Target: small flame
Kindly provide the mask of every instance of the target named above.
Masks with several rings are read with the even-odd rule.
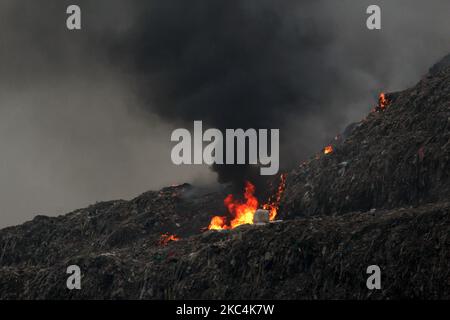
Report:
[[[221,216],[214,216],[211,220],[209,227],[208,225],[208,230],[219,230],[228,229],[228,227],[226,224],[226,218]]]
[[[329,146],[326,146],[323,151],[324,154],[329,154],[333,152],[333,148],[330,144]]]
[[[383,93],[380,93],[378,103],[378,107],[382,110],[386,108],[388,106],[389,102],[387,98],[386,97],[385,93],[381,92]]]
[[[258,200],[254,195],[255,191],[255,187],[251,182],[247,181],[245,185],[244,196],[245,202],[234,198],[232,194],[229,194],[224,200],[224,205],[227,207],[228,211],[232,217],[230,223],[227,223],[227,218],[223,216],[213,216],[207,230],[225,230],[232,229],[244,224],[252,224],[254,214],[258,208]],[[269,217],[271,221],[275,219],[279,206],[280,200],[285,188],[286,175],[282,174],[280,177],[280,183],[274,196],[270,197],[268,203],[263,205],[264,209],[269,210]]]
[[[286,181],[286,174],[281,174],[280,177],[280,182],[277,191],[273,197],[270,197],[268,203],[263,205],[263,209],[269,210],[269,215],[270,221],[276,220],[275,219],[277,215],[280,202],[285,189]]]
[[[164,233],[166,234],[162,234],[159,241],[160,245],[164,246],[168,245],[169,242],[175,241],[179,241],[181,239],[175,235],[172,235],[168,233]]]

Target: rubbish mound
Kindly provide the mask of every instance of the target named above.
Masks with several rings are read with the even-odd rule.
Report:
[[[366,211],[376,208],[393,208],[410,205],[415,206],[449,199],[450,187],[450,64],[439,63],[413,88],[401,92],[386,94],[387,104],[382,110],[374,110],[361,122],[351,125],[345,136],[333,146],[333,152],[316,156],[301,164],[287,176],[286,188],[281,203],[282,218],[292,218],[296,216],[329,215],[355,211]]]
[[[400,92],[384,94],[375,108],[363,121],[350,125],[342,135],[322,152],[288,173],[285,188],[281,198],[277,223],[267,223],[267,212],[259,213],[255,220],[258,224],[242,224],[231,230],[205,230],[214,214],[221,216],[226,190],[202,190],[187,184],[148,192],[130,201],[119,200],[99,203],[59,217],[39,216],[21,225],[0,230],[0,299],[291,299],[390,299],[403,298],[450,299],[450,180],[450,67],[444,58],[413,88]],[[382,289],[370,290],[366,287],[367,269],[369,265],[378,265],[382,271]],[[66,268],[70,265],[78,265],[82,273],[82,290],[68,290]]]

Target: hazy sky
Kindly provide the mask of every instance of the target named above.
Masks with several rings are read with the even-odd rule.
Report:
[[[56,215],[99,201],[121,198],[128,199],[148,190],[176,183],[188,182],[202,184],[215,182],[217,174],[205,167],[175,167],[170,160],[170,132],[180,126],[190,126],[195,118],[215,127],[265,127],[280,128],[282,139],[281,164],[288,167],[315,152],[350,122],[358,120],[372,107],[378,92],[400,90],[412,85],[440,58],[450,52],[450,0],[412,1],[270,1],[264,0],[238,1],[71,1],[47,0],[43,1],[1,0],[0,9],[0,227],[21,223],[38,214]],[[382,9],[382,31],[370,31],[365,28],[366,9],[369,4],[379,4]],[[74,32],[66,30],[66,6],[77,3],[82,8],[82,30]]]

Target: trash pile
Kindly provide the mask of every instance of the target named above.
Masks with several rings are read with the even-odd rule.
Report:
[[[16,261],[3,261],[0,270],[0,299],[392,299],[396,298],[449,299],[450,259],[450,202],[439,204],[431,204],[411,209],[399,209],[377,212],[353,213],[336,216],[319,216],[268,224],[264,226],[244,225],[234,229],[218,232],[212,230],[161,246],[139,241],[122,248],[94,248],[87,246],[81,247],[79,251],[66,250],[65,256],[48,263],[41,263],[42,256],[31,254]],[[366,286],[366,268],[374,263],[382,269],[382,289],[370,291]],[[82,290],[67,290],[65,284],[67,279],[66,268],[72,264],[78,265],[82,272]],[[52,245],[51,240],[41,246]]]
[[[450,67],[441,62],[436,66],[443,65],[440,70],[436,67],[415,86],[405,91],[383,95],[383,108],[372,112],[360,122],[351,125],[346,131],[345,137],[332,147],[333,152],[314,157],[303,163],[288,175],[286,187],[281,204],[281,218],[290,218],[301,216],[341,214],[347,212],[386,208],[395,208],[403,206],[417,206],[426,203],[449,200],[450,190]]]
[[[25,224],[0,230],[0,299],[303,299],[388,299],[403,298],[450,299],[450,169],[450,57],[439,63],[413,88],[401,92],[384,94],[383,106],[370,113],[363,121],[349,126],[332,145],[287,174],[283,192],[275,193],[274,203],[280,203],[276,219],[283,219],[272,224],[273,204],[258,210],[252,217],[253,224],[243,224],[233,229],[207,230],[213,214],[226,215],[223,201],[228,193],[227,189],[207,190],[185,184],[148,192],[130,201],[123,200],[104,202],[57,217],[38,216]],[[366,286],[366,267],[377,264],[382,271],[382,290],[368,290]],[[78,265],[82,273],[82,290],[68,290],[66,268],[73,264]]]

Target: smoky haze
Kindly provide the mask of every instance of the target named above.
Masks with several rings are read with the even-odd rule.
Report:
[[[348,124],[363,117],[373,105],[379,92],[399,90],[416,83],[433,63],[450,51],[448,14],[450,5],[448,1],[328,1],[145,1],[76,1],[82,10],[82,31],[69,32],[65,27],[67,1],[48,1],[37,3],[18,0],[5,0],[0,3],[0,212],[0,226],[20,223],[38,214],[59,214],[97,201],[132,197],[144,191],[176,183],[188,182],[207,184],[216,181],[216,173],[203,166],[174,166],[170,160],[170,132],[177,127],[191,128],[194,120],[202,120],[206,126],[221,128],[279,128],[281,136],[280,160],[283,169],[289,168],[317,151]],[[376,3],[382,7],[382,31],[368,31],[365,26],[367,5]],[[220,181],[233,181],[250,173],[245,167],[216,167]]]

